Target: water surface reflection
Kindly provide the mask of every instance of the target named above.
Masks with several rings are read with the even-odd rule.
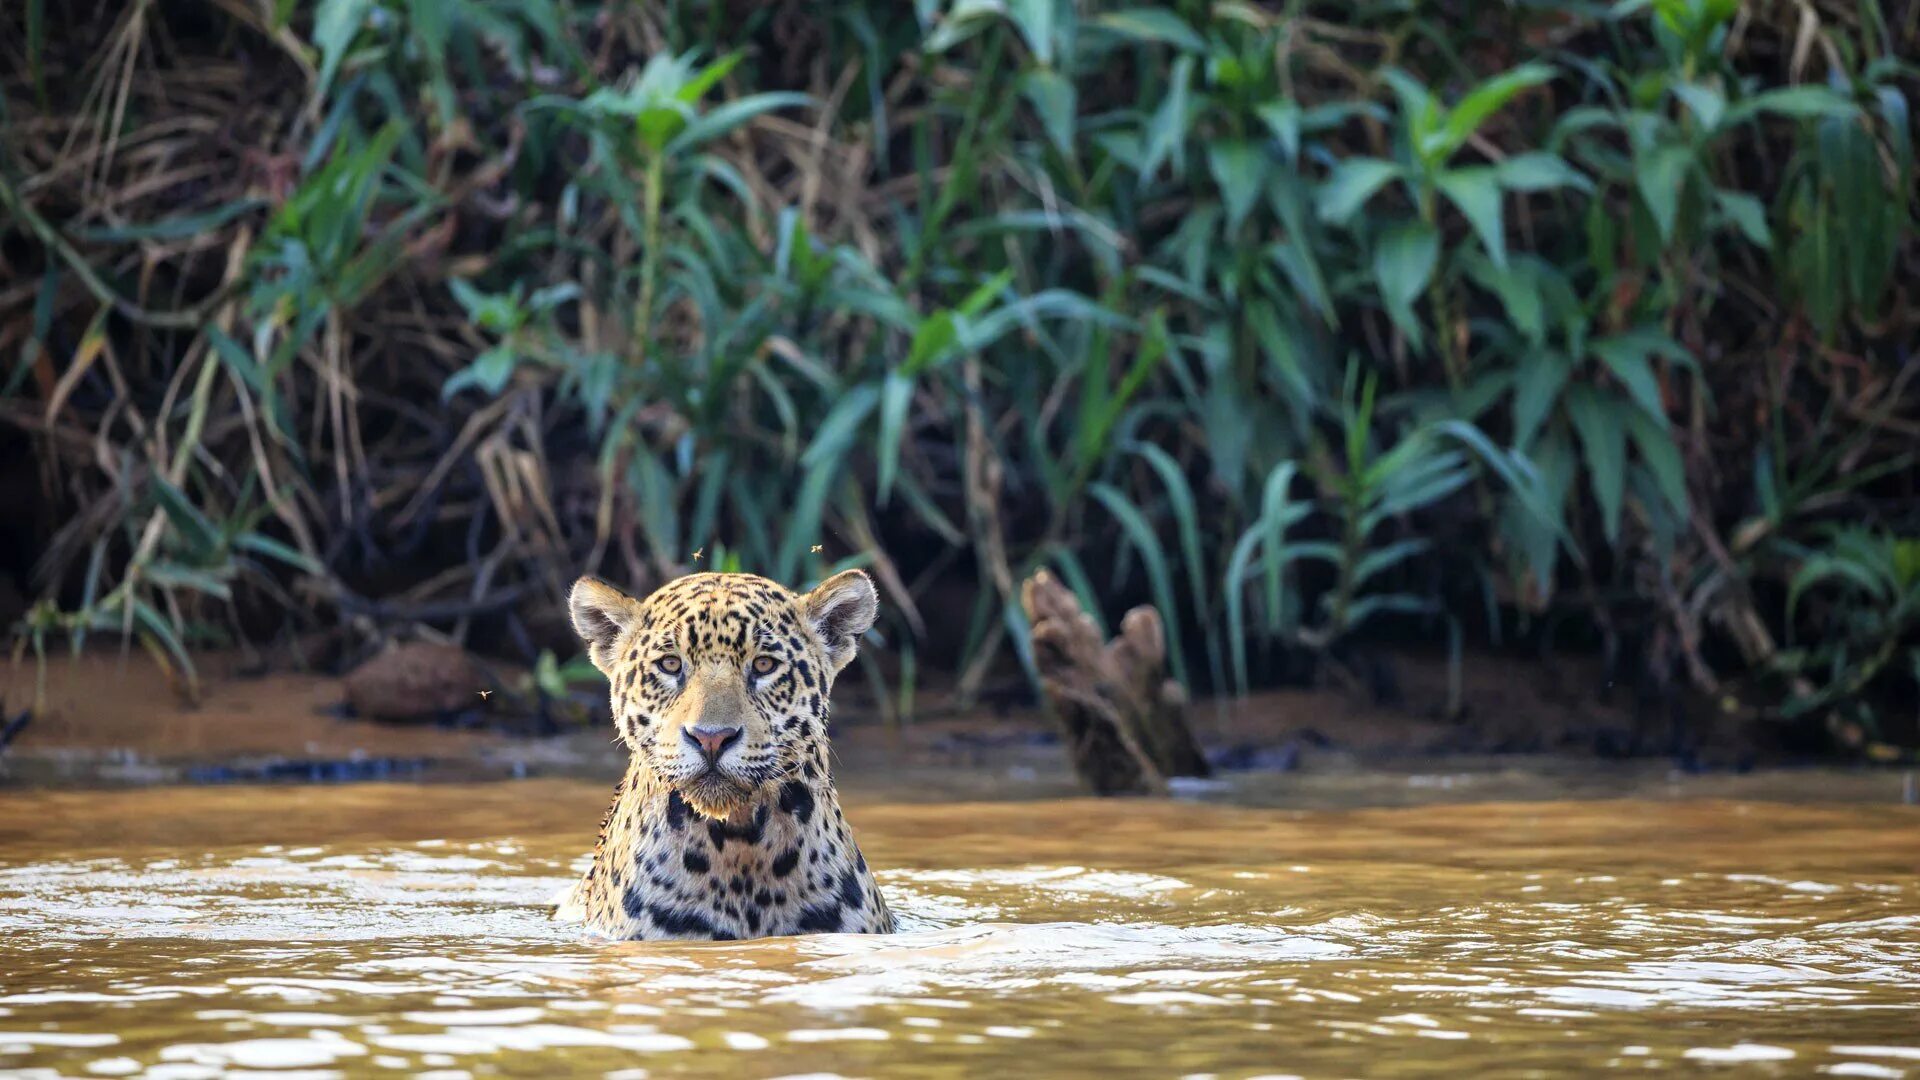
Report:
[[[999,1070],[1015,1075],[1495,1074],[1721,1066],[1861,1076],[1920,1075],[1920,812],[1894,807],[1638,801],[1481,805],[1331,812],[1232,809],[1179,803],[856,804],[849,810],[906,930],[890,938],[829,937],[702,945],[596,944],[546,920],[546,901],[576,874],[603,793],[598,785],[546,781],[523,784],[0,795],[0,916],[0,1072],[145,1076],[550,1073],[939,1076]]]

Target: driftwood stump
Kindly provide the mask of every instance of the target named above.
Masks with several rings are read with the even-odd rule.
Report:
[[[1099,795],[1164,793],[1168,776],[1206,776],[1210,770],[1185,719],[1186,690],[1166,674],[1164,629],[1157,611],[1148,605],[1135,608],[1123,617],[1119,635],[1103,644],[1097,626],[1070,590],[1043,570],[1022,584],[1021,600],[1032,629],[1033,652],[1047,708],[1060,726],[1077,774]]]

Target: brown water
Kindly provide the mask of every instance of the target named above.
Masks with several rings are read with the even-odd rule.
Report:
[[[606,791],[577,780],[496,785],[158,790],[0,794],[0,1074],[96,1076],[497,1074],[960,1076],[1540,1075],[1611,1070],[1743,1068],[1789,1075],[1920,1076],[1920,811],[1900,806],[1656,800],[1481,804],[1345,811],[1248,810],[1170,802],[890,805],[852,800],[849,812],[906,931],[888,938],[828,937],[703,945],[596,943],[547,921],[545,902],[577,872]]]

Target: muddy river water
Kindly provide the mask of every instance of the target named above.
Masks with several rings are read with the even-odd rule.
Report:
[[[1494,802],[1346,810],[1248,809],[1188,802],[909,803],[852,796],[848,812],[904,926],[902,934],[695,945],[593,942],[548,921],[546,903],[581,867],[607,786],[577,779],[511,783],[0,792],[0,1073],[12,1076],[412,1075],[839,1076],[1508,1076],[1655,1070],[1920,1077],[1920,809],[1885,803],[1792,803],[1733,798]]]

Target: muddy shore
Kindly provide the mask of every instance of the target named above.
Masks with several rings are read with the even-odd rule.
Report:
[[[1544,681],[1542,673],[1486,670],[1464,683],[1476,723],[1442,722],[1411,707],[1374,705],[1340,690],[1282,691],[1193,706],[1192,721],[1216,767],[1212,779],[1178,782],[1175,797],[1305,807],[1575,797],[1743,795],[1900,802],[1916,798],[1912,774],[1898,770],[1756,761],[1744,748],[1718,745],[1703,755],[1610,756],[1597,751],[1635,738],[1626,710],[1568,696],[1566,681]],[[623,750],[595,725],[530,737],[481,696],[456,722],[382,723],[346,716],[341,679],[301,672],[249,673],[228,658],[209,658],[205,699],[196,708],[183,705],[146,658],[105,653],[49,661],[43,708],[23,721],[20,705],[33,698],[33,665],[0,666],[0,695],[16,725],[0,756],[0,787],[89,787],[170,784],[329,783],[384,780],[459,781],[571,777],[614,779],[625,764]],[[850,687],[837,711],[834,740],[842,786],[895,801],[1052,798],[1081,793],[1051,724],[1038,709],[1025,705],[960,712],[930,693],[913,721],[888,726],[859,687]],[[1402,664],[1406,695],[1416,701],[1443,668]]]

